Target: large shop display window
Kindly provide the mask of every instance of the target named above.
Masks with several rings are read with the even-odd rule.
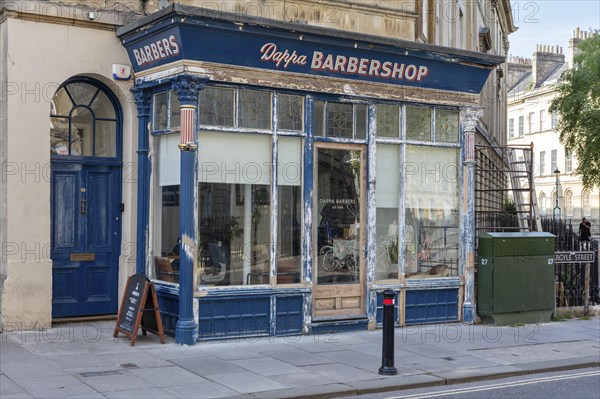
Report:
[[[225,87],[208,87],[199,94],[199,115],[197,189],[198,254],[196,276],[198,286],[234,286],[269,284],[292,284],[301,282],[302,198],[302,158],[303,138],[298,135],[304,128],[304,98],[300,96]],[[176,284],[179,280],[179,195],[180,165],[179,134],[170,134],[179,122],[179,105],[173,92],[165,92],[154,95],[153,128],[161,134],[155,136],[155,209],[153,226],[156,278]],[[271,279],[272,241],[276,242],[276,280]],[[273,162],[277,163],[277,200],[274,204],[273,173]],[[275,129],[289,133],[276,139],[272,134]],[[276,209],[278,218],[272,220]],[[278,115],[274,124],[274,111]]]
[[[401,107],[396,105],[378,104],[376,108],[377,119],[376,200],[376,280],[397,279],[401,269],[407,278],[425,278],[454,276],[458,275],[459,237],[459,113],[454,110],[412,106]]]

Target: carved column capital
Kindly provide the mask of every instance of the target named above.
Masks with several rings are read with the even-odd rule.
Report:
[[[186,74],[183,74],[178,76],[173,80],[172,85],[173,90],[177,93],[181,106],[195,106],[197,102],[198,93],[205,87],[207,79],[199,76]]]
[[[475,132],[477,125],[478,121],[483,115],[483,108],[479,107],[465,107],[461,109],[461,121],[462,127],[464,132]]]
[[[149,115],[151,102],[151,95],[149,91],[145,89],[138,87],[134,87],[130,90],[133,95],[133,98],[136,104],[137,109],[138,113],[138,116],[145,116]]]

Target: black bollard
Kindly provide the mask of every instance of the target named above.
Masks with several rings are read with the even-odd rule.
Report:
[[[395,292],[391,290],[387,290],[383,292],[383,332],[382,355],[382,365],[379,369],[379,374],[384,375],[397,375],[397,370],[394,366],[394,304]]]

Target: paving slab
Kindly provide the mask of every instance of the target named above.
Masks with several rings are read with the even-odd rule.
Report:
[[[103,393],[113,391],[119,391],[144,388],[148,387],[148,382],[127,372],[119,372],[119,374],[115,374],[96,376],[90,376],[84,377],[82,376],[81,381],[98,391]]]
[[[214,382],[207,382],[209,383],[195,384],[188,384],[176,387],[163,388],[167,395],[164,397],[183,398],[199,398],[199,397],[208,399],[213,398],[238,398],[239,392],[236,391]]]
[[[63,376],[58,376],[38,378],[32,378],[26,381],[21,381],[20,383],[21,387],[33,396],[39,398],[77,398],[86,395],[99,395],[98,391],[74,377],[69,375],[61,375]]]
[[[209,383],[210,382],[206,379],[179,367],[173,366],[163,367],[141,369],[132,369],[128,372],[148,382],[148,385],[160,388],[172,387],[186,385]]]
[[[329,398],[334,398],[342,395],[353,396],[357,394],[357,389],[348,386],[343,384],[327,384],[329,385],[308,386],[292,390],[280,390],[256,393],[252,396],[261,399],[276,399],[299,398],[324,399]]]
[[[363,381],[359,381],[348,383],[347,385],[358,390],[359,394],[373,393],[387,391],[394,389],[410,389],[428,386],[446,385],[446,381],[442,378],[435,376],[422,374],[420,375],[406,376],[400,375],[383,377],[378,379]]]
[[[294,349],[281,349],[283,350],[271,351],[271,350],[263,352],[263,355],[286,362],[287,363],[296,366],[301,366],[319,364],[328,363],[332,362],[329,358],[302,350]],[[335,353],[344,353],[344,351],[336,351]]]
[[[270,379],[276,381],[293,388],[297,388],[313,386],[318,385],[327,385],[334,384],[338,382],[331,378],[316,374],[308,372],[305,369],[304,372],[300,373],[283,374],[271,376]]]
[[[304,373],[305,370],[286,363],[282,361],[275,359],[264,357],[262,358],[248,359],[233,361],[231,362],[250,371],[259,375],[266,376],[271,376],[280,374],[299,373]]]
[[[321,375],[342,383],[361,380],[366,380],[376,378],[378,377],[377,370],[373,372],[368,372],[359,368],[350,366],[350,365],[339,363],[333,363],[329,364],[315,365],[301,367],[306,371],[315,374]]]
[[[19,385],[10,379],[10,378],[3,374],[0,374],[0,397],[4,397],[9,395],[22,394],[26,394],[26,391]]]
[[[170,361],[170,362],[195,374],[204,377],[219,374],[235,373],[248,371],[247,370],[231,362],[211,357],[204,356],[195,358],[175,359]]]
[[[239,372],[237,373],[231,373],[212,375],[211,379],[226,387],[234,390],[240,393],[249,393],[284,389],[291,388],[288,386],[268,378],[249,372]]]

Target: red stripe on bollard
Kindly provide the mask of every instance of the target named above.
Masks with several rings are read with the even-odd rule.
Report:
[[[383,305],[394,305],[394,300],[392,299],[384,299],[383,301]]]

